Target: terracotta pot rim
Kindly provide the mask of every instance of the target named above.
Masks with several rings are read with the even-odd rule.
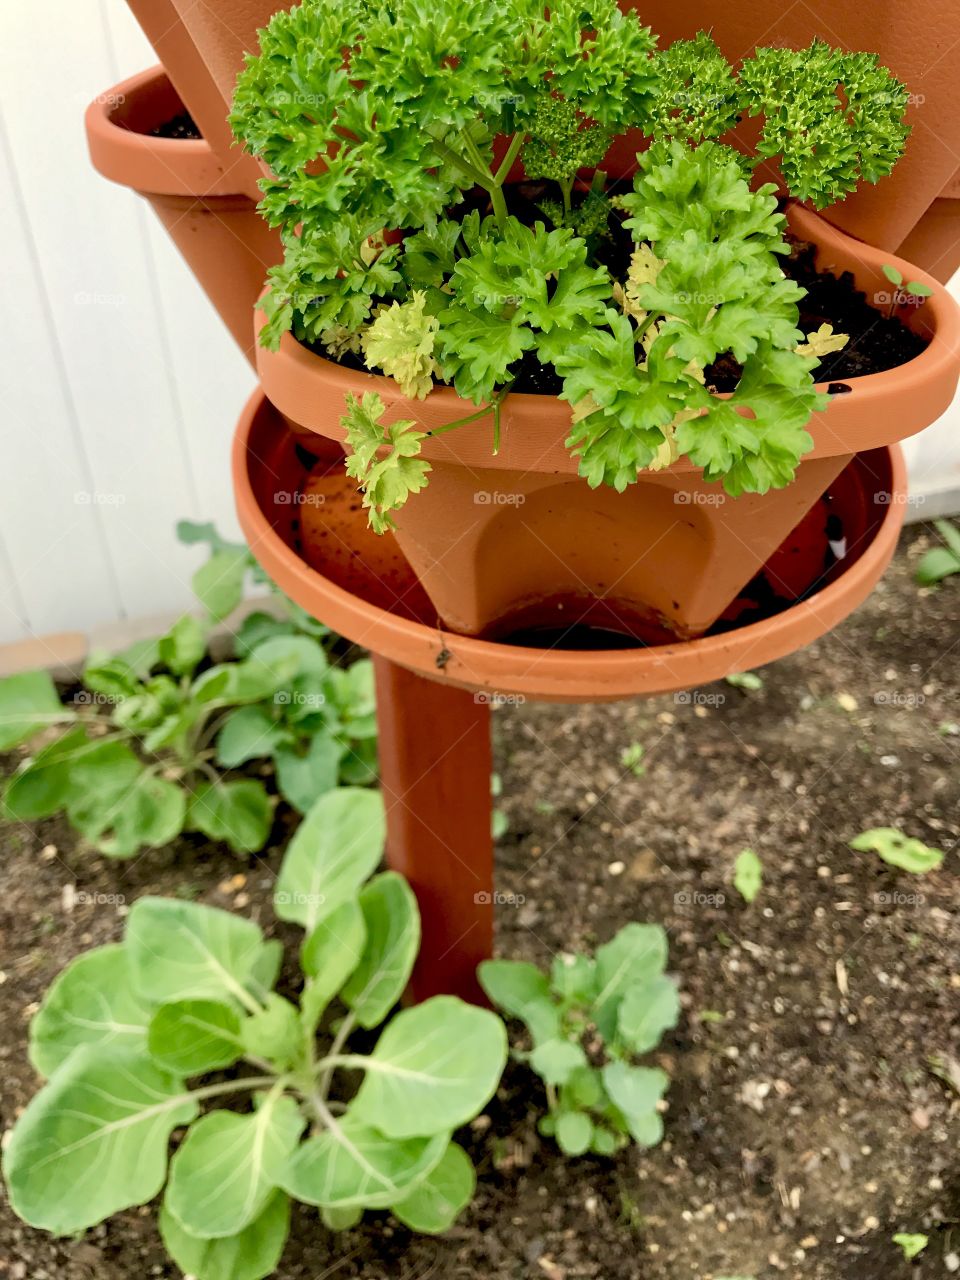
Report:
[[[162,124],[186,109],[162,66],[158,65],[126,79],[99,96],[86,110],[85,123],[91,159],[94,166],[104,177],[149,196],[174,196],[200,198],[241,197],[245,199],[239,165],[234,175],[232,165],[225,167],[205,139],[176,139],[157,137],[124,124],[127,115],[143,111],[155,118],[147,128]]]
[[[891,495],[870,545],[840,576],[813,596],[775,616],[726,633],[675,644],[647,648],[571,652],[523,647],[466,637],[397,616],[340,587],[306,564],[279,534],[257,502],[250,469],[263,466],[264,449],[250,446],[265,399],[258,389],[244,407],[235,434],[232,463],[235,496],[240,523],[255,557],[287,596],[353,641],[425,676],[468,689],[515,694],[542,700],[583,701],[608,700],[691,688],[787,655],[828,631],[864,600],[890,561],[905,514],[906,472],[900,449],[888,446]]]
[[[788,208],[792,228],[817,244],[820,257],[830,266],[832,252],[846,269],[852,264],[861,276],[887,283],[880,270],[884,263],[898,267],[906,279],[923,281],[934,293],[912,320],[928,337],[928,346],[918,356],[897,368],[847,380],[853,391],[834,397],[827,411],[815,413],[808,427],[816,446],[806,457],[837,456],[893,443],[923,429],[946,409],[952,399],[960,363],[960,307],[938,281],[910,263],[854,239],[805,208],[792,203]],[[344,433],[339,426],[340,398],[331,412],[331,398],[374,391],[380,395],[393,418],[410,418],[429,431],[475,409],[449,386],[436,387],[422,402],[405,398],[391,378],[352,369],[314,353],[287,332],[275,353],[258,345],[257,361],[263,387],[274,405],[293,422],[307,430],[341,441]],[[503,433],[500,454],[492,456],[490,419],[424,442],[423,456],[434,461],[460,461],[464,466],[538,472],[575,473],[578,465],[563,445],[570,423],[570,408],[556,397],[515,392],[506,398],[502,415]],[[678,474],[698,470],[686,459],[668,469]],[[258,310],[255,321],[257,335],[266,320]]]

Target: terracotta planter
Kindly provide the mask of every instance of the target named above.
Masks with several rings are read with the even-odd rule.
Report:
[[[257,197],[258,163],[236,147],[227,121],[236,77],[242,67],[244,53],[258,48],[257,32],[283,4],[275,0],[214,0],[198,3],[194,0],[128,0],[129,6],[167,72],[174,87],[221,162],[233,168],[237,189]]]
[[[183,104],[162,68],[157,67],[126,80],[98,98],[86,111],[86,127],[91,159],[96,169],[109,179],[136,190],[148,200],[251,364],[255,361],[252,313],[268,267],[283,257],[279,237],[257,213],[254,200],[237,185],[237,175],[219,159],[205,140],[170,139],[151,136],[151,131],[183,112]]]
[[[815,5],[803,3],[772,7],[767,0],[740,0],[735,4],[719,4],[701,0],[681,5],[670,0],[621,0],[621,7],[639,8],[643,19],[660,37],[661,47],[708,29],[726,56],[736,64],[756,46],[806,47],[815,37],[847,50],[870,50],[905,83],[912,97],[907,119],[913,128],[905,153],[891,175],[874,186],[864,183],[856,193],[826,211],[827,219],[861,239],[909,257],[904,240],[956,172],[960,150],[960,44],[956,39],[960,10],[957,0],[911,0],[874,0],[870,3]],[[632,162],[628,152],[617,153]],[[749,129],[737,131],[745,138]]]
[[[828,536],[826,510],[846,537],[847,554],[829,573],[817,575],[799,604],[778,603],[779,612],[739,626],[734,619],[703,639],[645,647],[575,650],[504,643],[453,635],[438,626],[436,616],[390,535],[378,539],[364,525],[348,480],[334,463],[306,455],[301,437],[291,434],[280,416],[259,391],[249,400],[238,425],[233,452],[233,477],[239,520],[253,553],[278,586],[305,609],[357,643],[413,671],[448,685],[519,697],[563,701],[601,701],[691,688],[791,653],[836,625],[868,595],[893,554],[906,507],[905,471],[898,447],[870,451],[849,463],[832,487],[820,519],[807,518],[795,541],[782,548],[785,560],[808,559],[823,566]],[[743,600],[731,612],[750,619]]]
[[[924,353],[903,367],[850,381],[851,392],[839,395],[809,424],[816,448],[800,466],[796,481],[784,490],[729,499],[687,462],[644,476],[622,495],[607,487],[592,491],[576,474],[576,464],[562,444],[569,430],[569,407],[551,397],[515,393],[504,402],[502,451],[492,458],[489,421],[482,421],[425,443],[424,453],[433,467],[428,486],[398,513],[396,539],[446,626],[464,635],[496,636],[523,628],[554,627],[577,620],[649,641],[705,633],[856,453],[901,440],[933,422],[951,402],[960,367],[960,307],[939,287],[936,295],[909,320],[930,341]],[[310,352],[288,335],[276,353],[258,349],[258,364],[265,393],[286,418],[300,428],[337,441],[343,438],[339,423],[345,392],[378,391],[395,418],[413,418],[431,430],[470,411],[451,388],[438,388],[424,401],[408,401],[391,380],[341,367]],[[880,267],[887,261],[899,265],[908,279],[925,278],[915,267],[854,241],[807,211],[795,206],[789,214],[795,232],[820,244],[820,264],[850,270],[868,295],[888,287]]]

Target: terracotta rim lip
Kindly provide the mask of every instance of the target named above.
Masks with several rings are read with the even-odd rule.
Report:
[[[923,307],[923,326],[930,338],[927,347],[917,357],[896,368],[847,380],[853,391],[834,398],[828,410],[815,413],[807,426],[816,444],[806,458],[842,455],[892,443],[924,428],[948,407],[955,390],[960,359],[960,306],[936,279],[905,260],[854,239],[809,210],[793,204],[788,207],[793,228],[816,243],[821,258],[834,250],[845,259],[855,258],[864,273],[879,275],[883,264],[897,266],[907,280],[920,280],[934,291]],[[422,402],[405,398],[391,378],[351,369],[314,353],[286,332],[277,351],[269,351],[257,343],[257,364],[263,387],[274,405],[300,427],[342,441],[338,412],[330,412],[330,396],[378,392],[392,415],[411,418],[430,430],[473,409],[452,387],[438,386]],[[459,462],[474,468],[576,474],[577,464],[562,444],[570,426],[570,409],[556,397],[513,392],[504,403],[502,450],[494,457],[490,449],[490,423],[486,418],[451,435],[424,441],[423,456],[434,461]],[[666,470],[678,475],[699,470],[685,459]],[[254,322],[257,335],[267,319],[258,309]],[[516,441],[525,432],[527,441]]]
[[[234,491],[240,524],[256,558],[282,589],[304,608],[360,645],[443,683],[496,692],[518,692],[543,700],[604,700],[692,688],[785,656],[831,629],[864,600],[892,558],[905,514],[906,470],[900,447],[888,445],[892,494],[871,543],[845,572],[816,594],[773,617],[732,631],[679,644],[633,649],[577,651],[522,647],[473,638],[398,617],[333,583],[301,559],[276,532],[258,504],[250,478],[250,437],[266,397],[257,389],[246,404],[238,422],[232,452]],[[441,672],[435,665],[439,652],[448,650],[449,660]]]
[[[93,101],[85,111],[85,125],[92,164],[103,176],[148,196],[215,197],[243,196],[241,179],[229,175],[206,140],[162,138],[128,128],[118,120],[122,111],[152,94],[167,91],[186,110],[162,66],[157,65],[117,84]]]

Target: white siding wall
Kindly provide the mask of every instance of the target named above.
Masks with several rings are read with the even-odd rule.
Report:
[[[227,455],[234,421],[253,381],[252,374],[143,201],[96,175],[87,161],[83,109],[95,95],[156,60],[122,0],[45,0],[39,5],[7,2],[0,7],[0,241],[3,247],[3,304],[0,310],[0,439],[0,641],[178,609],[190,601],[188,579],[197,557],[176,545],[173,526],[179,517],[217,520],[225,532],[236,532]],[[913,471],[920,488],[960,487],[960,404],[909,449]],[[39,10],[47,39],[37,40]]]

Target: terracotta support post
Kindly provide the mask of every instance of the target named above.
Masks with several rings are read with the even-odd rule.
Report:
[[[484,1002],[475,974],[477,963],[493,954],[493,852],[490,784],[492,764],[489,707],[484,697],[422,677],[382,657],[375,657],[378,710],[381,783],[387,810],[387,863],[406,877],[417,895],[423,921],[423,939],[410,993],[417,1002],[437,993],[455,994],[476,1002]]]

